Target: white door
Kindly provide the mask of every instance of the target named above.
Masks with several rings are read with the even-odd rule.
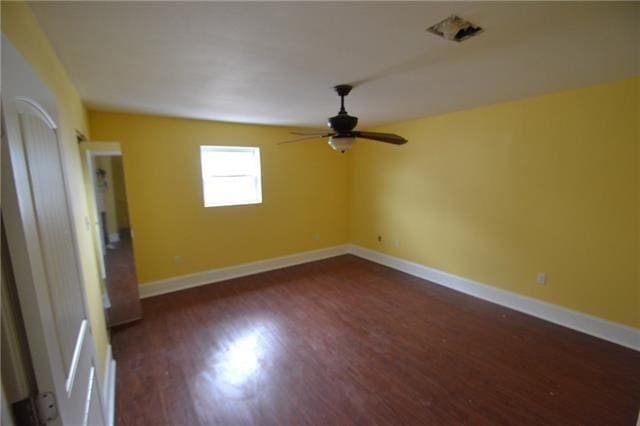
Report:
[[[58,425],[104,425],[104,416],[96,377],[94,345],[85,307],[85,298],[71,213],[57,132],[55,99],[4,35],[2,41],[2,110],[3,128],[6,133],[2,139],[2,211],[24,319],[39,392],[50,392],[57,403],[58,416],[52,415],[48,423]]]

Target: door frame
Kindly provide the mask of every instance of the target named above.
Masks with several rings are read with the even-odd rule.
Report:
[[[82,149],[85,150],[85,159],[89,177],[92,197],[90,201],[93,212],[93,230],[94,236],[97,242],[98,260],[101,277],[106,285],[105,247],[109,243],[105,240],[100,228],[100,218],[97,206],[97,194],[95,190],[96,184],[94,161],[95,157],[112,156],[118,156],[122,157],[122,149],[114,147],[107,149],[100,149],[99,146],[104,144],[103,142],[87,141],[82,143]],[[108,144],[119,144],[118,142],[108,142]]]

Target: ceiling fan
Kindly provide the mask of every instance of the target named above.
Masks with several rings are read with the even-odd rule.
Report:
[[[368,139],[398,145],[402,145],[408,141],[404,138],[396,134],[360,131],[354,131],[358,121],[358,118],[348,114],[344,106],[344,97],[348,95],[353,88],[351,85],[344,84],[333,87],[341,99],[341,107],[339,113],[328,120],[328,126],[332,131],[291,132],[292,134],[299,135],[304,137],[283,141],[278,144],[282,144],[314,139],[317,138],[329,138],[328,143],[335,150],[343,153],[352,147],[355,142],[356,138]]]

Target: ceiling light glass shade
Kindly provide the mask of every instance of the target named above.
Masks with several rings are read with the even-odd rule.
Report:
[[[335,150],[340,152],[344,152],[348,150],[352,147],[356,140],[356,138],[352,137],[330,137],[328,142],[331,147]]]

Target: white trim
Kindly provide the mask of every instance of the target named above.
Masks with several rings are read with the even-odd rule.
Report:
[[[108,235],[108,241],[104,241],[104,235],[101,226],[100,212],[98,210],[98,204],[96,198],[98,195],[95,190],[96,186],[94,158],[99,157],[122,157],[122,152],[121,148],[115,148],[108,150],[101,150],[96,144],[106,143],[119,145],[119,142],[109,142],[87,141],[82,143],[85,153],[89,178],[92,196],[90,202],[92,207],[94,219],[93,220],[93,233],[97,240],[98,261],[101,279],[106,281],[105,251],[106,245],[113,242],[117,242],[120,240],[119,235],[116,236],[117,240],[112,241],[112,234]]]
[[[348,250],[351,254],[418,277],[442,286],[503,306],[546,320],[635,350],[640,351],[640,329],[635,328],[610,321],[518,294],[489,285],[481,283],[396,257],[354,245],[349,245]]]
[[[83,426],[87,426],[88,424],[89,416],[91,407],[91,403],[93,392],[93,388],[95,381],[95,367],[91,366],[89,373],[89,378],[88,382],[83,419]]]
[[[90,147],[88,149],[87,147],[87,152],[91,152],[92,157],[114,156],[122,156],[122,152],[121,149],[105,150],[93,150],[92,151]],[[90,141],[87,143],[91,143],[94,141]],[[114,142],[117,143],[119,142]]]
[[[110,298],[107,290],[106,289],[102,295],[102,300],[104,310],[105,309],[109,309],[111,306]]]
[[[68,398],[71,394],[75,380],[75,376],[77,371],[78,365],[82,352],[84,340],[88,330],[88,323],[87,319],[83,319],[79,330],[77,339],[68,373],[67,379],[65,383],[65,387],[67,394]]]
[[[43,120],[47,125],[50,129],[57,130],[57,125],[53,119],[46,110],[35,101],[26,97],[19,96],[15,98],[17,109],[20,113],[33,114],[37,116]]]
[[[107,348],[105,359],[105,365],[104,380],[102,390],[103,405],[106,419],[106,426],[113,426],[114,422],[115,407],[116,375],[116,362],[112,356],[112,348],[110,343]]]
[[[106,426],[113,426],[115,421],[115,401],[116,379],[116,361],[112,359],[111,363],[109,381],[110,385],[109,398],[107,408],[107,421]]]
[[[145,298],[159,295],[203,285],[273,270],[347,254],[348,250],[346,244],[332,247],[264,260],[211,270],[187,275],[179,276],[153,282],[143,283],[140,284],[140,297]]]
[[[116,243],[120,241],[120,237],[118,232],[114,232],[116,233],[110,233],[108,236],[109,243]]]
[[[103,406],[107,408],[109,397],[109,379],[110,375],[111,361],[113,360],[112,355],[112,345],[108,343],[105,355],[104,366],[104,376],[101,381],[102,385],[102,392]]]
[[[528,314],[635,350],[640,351],[640,329],[617,323],[515,293],[422,265],[356,245],[346,244],[328,248],[264,260],[146,283],[140,284],[140,297],[145,298],[235,278],[346,254],[351,254],[478,298]]]
[[[87,149],[86,154],[86,158],[91,189],[92,196],[90,201],[94,218],[93,221],[93,226],[91,231],[96,237],[98,255],[97,258],[101,277],[103,281],[106,280],[106,267],[104,258],[105,254],[104,250],[107,243],[104,239],[103,233],[101,228],[100,215],[98,211],[95,189],[96,188],[95,173],[95,169],[93,159],[93,155],[91,151]]]

